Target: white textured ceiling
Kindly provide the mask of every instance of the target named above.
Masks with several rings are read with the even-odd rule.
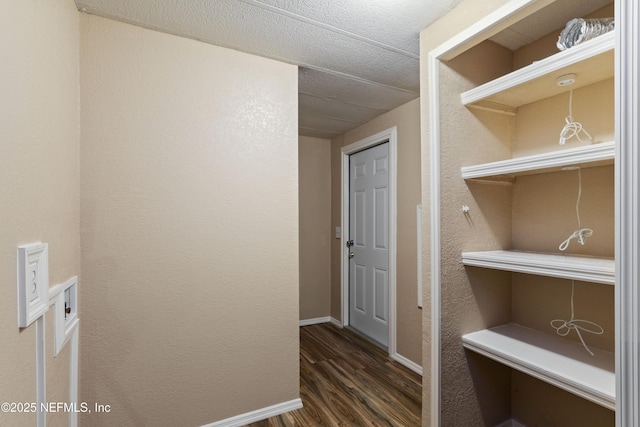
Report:
[[[462,0],[134,0],[75,0],[81,11],[282,61],[299,66],[299,134],[330,139],[419,96],[419,32]],[[510,29],[493,39],[501,44],[522,43],[536,39],[574,17],[552,12],[532,24]],[[583,4],[588,12],[607,0],[559,0],[559,3]]]

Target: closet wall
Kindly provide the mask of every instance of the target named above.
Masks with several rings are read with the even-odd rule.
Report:
[[[510,71],[513,57],[508,50],[490,42],[485,42],[446,64],[442,64],[440,71],[441,157],[441,329],[441,368],[442,425],[494,425],[510,416],[510,370],[504,366],[464,349],[461,340],[463,334],[506,323],[511,320],[511,274],[502,271],[464,267],[461,262],[461,252],[511,248],[511,186],[503,184],[467,183],[462,179],[460,170],[462,166],[510,157],[513,117],[485,111],[471,111],[460,103],[460,93]],[[470,206],[469,215],[463,215],[462,205]]]
[[[431,150],[430,141],[432,128],[430,99],[432,90],[428,73],[428,61],[429,53],[441,44],[486,15],[508,2],[508,0],[489,0],[481,2],[473,0],[464,0],[454,9],[420,33],[421,83],[421,156],[422,182],[422,206],[431,206],[433,202],[431,191]],[[432,318],[431,259],[431,209],[422,209],[422,237],[423,251],[422,256],[423,298],[423,385],[422,418],[426,423],[438,414],[432,414],[432,381],[436,381],[437,376],[432,371],[432,328],[434,322]],[[470,416],[465,416],[466,419],[479,419],[476,402],[469,403],[469,399],[465,397],[463,406],[471,410]],[[464,363],[456,345],[451,345],[452,352],[447,353],[446,358],[455,358],[459,366]],[[456,408],[456,396],[441,401],[441,407]],[[460,300],[460,313],[464,313],[466,308],[471,305],[467,300]],[[443,127],[457,128],[455,122],[442,122]],[[447,188],[445,194],[455,192]],[[490,64],[482,64],[485,70]],[[508,68],[508,64],[501,64],[503,68]],[[468,191],[464,188],[457,191]],[[440,114],[447,114],[446,110]]]

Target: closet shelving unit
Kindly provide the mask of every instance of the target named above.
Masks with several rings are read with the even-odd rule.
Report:
[[[556,386],[612,410],[615,410],[615,365],[612,353],[592,348],[593,356],[586,353],[582,345],[513,323],[463,335],[463,343],[465,347],[482,355]]]
[[[466,167],[461,168],[463,179],[479,179],[512,181],[514,177],[522,175],[555,172],[560,171],[563,167],[576,166],[583,168],[608,165],[613,164],[615,155],[615,141],[583,146],[545,153]]]
[[[579,74],[579,80],[570,87],[576,89],[613,77],[614,71],[614,60],[615,32],[613,31],[541,60],[461,94],[462,104],[469,107],[474,107],[514,113],[517,107],[547,98],[568,91],[569,87],[560,87],[556,85],[556,78],[562,75],[570,73]]]
[[[590,257],[513,251],[496,250],[496,251],[462,252],[463,265],[495,269],[506,271],[566,279],[613,285],[615,281],[614,259]]]
[[[614,353],[593,348],[594,356],[589,355],[579,343],[512,323],[462,335],[463,346],[468,349],[612,410],[615,410],[615,372]],[[615,34],[611,32],[597,38],[534,63],[461,94],[461,103],[468,107],[516,115],[518,107],[567,92],[570,88],[556,86],[556,79],[563,74],[574,73],[580,78],[571,88],[576,89],[613,77]],[[463,265],[611,285],[615,283],[615,264],[613,259],[500,250],[462,253]],[[520,175],[556,172],[565,167],[576,166],[584,168],[613,164],[615,156],[615,141],[601,143],[551,151],[534,155],[463,167],[461,171],[464,180],[513,180]]]

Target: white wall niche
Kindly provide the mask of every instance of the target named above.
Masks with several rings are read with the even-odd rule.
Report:
[[[78,312],[78,278],[75,276],[63,284],[56,298],[54,309],[55,320],[54,347],[54,355],[57,356],[72,336],[79,323]]]
[[[17,252],[17,278],[18,326],[21,328],[26,328],[47,311],[49,307],[48,251],[48,243],[36,243],[19,246]]]

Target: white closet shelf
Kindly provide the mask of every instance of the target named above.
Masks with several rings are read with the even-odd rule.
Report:
[[[538,154],[471,166],[461,167],[463,179],[498,179],[505,177],[510,178],[514,176],[559,171],[563,167],[571,166],[590,167],[613,164],[615,156],[615,141],[611,141]]]
[[[462,260],[464,265],[552,277],[613,285],[615,281],[615,263],[613,259],[582,256],[561,255],[540,253],[513,251],[497,250],[496,251],[462,252]]]
[[[500,111],[513,112],[518,107],[568,91],[570,87],[575,89],[614,77],[614,62],[615,30],[596,38],[560,52],[477,87],[461,94],[462,105]],[[558,87],[556,83],[557,77],[568,73],[574,73],[577,77],[577,82],[570,86]]]
[[[572,393],[612,410],[615,410],[615,362],[613,353],[591,348],[595,356],[588,354],[581,344],[515,324],[515,322],[504,325],[467,334],[462,336],[463,345],[468,349]]]

